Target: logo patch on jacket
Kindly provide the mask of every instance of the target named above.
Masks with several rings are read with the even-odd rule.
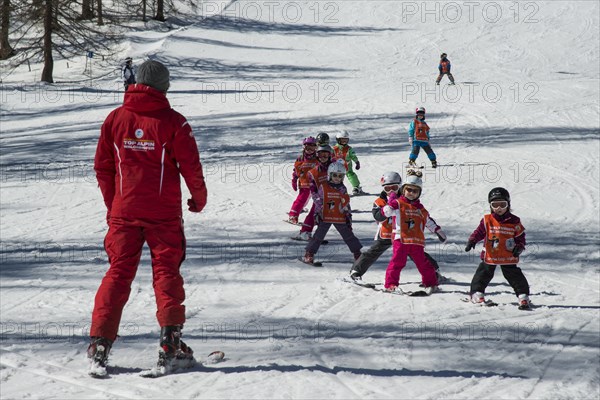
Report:
[[[144,133],[142,129],[137,129],[135,132],[135,136],[137,139],[141,139],[143,137]]]
[[[137,139],[129,138],[124,138],[123,140],[124,148],[136,151],[153,151],[155,148],[155,142],[152,140]],[[137,130],[136,133],[137,135]]]

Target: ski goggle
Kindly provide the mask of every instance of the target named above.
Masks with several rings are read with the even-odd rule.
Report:
[[[389,192],[394,191],[394,192],[398,191],[399,187],[399,184],[389,184],[391,185],[387,185],[383,186],[385,192]]]
[[[308,143],[303,146],[307,147],[317,147],[317,144],[315,143]]]
[[[334,178],[343,178],[345,174],[343,173],[331,173],[331,177]]]
[[[494,209],[503,209],[508,207],[508,202],[503,200],[501,201],[492,201],[490,204],[491,208]]]
[[[404,192],[405,191],[409,193],[419,193],[420,189],[411,187],[409,187],[408,186],[404,188]]]

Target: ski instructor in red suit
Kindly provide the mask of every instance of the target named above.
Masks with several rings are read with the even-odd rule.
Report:
[[[158,61],[146,61],[139,67],[137,84],[130,85],[125,94],[123,105],[111,112],[103,123],[95,157],[94,168],[107,210],[108,231],[104,243],[110,265],[96,294],[90,331],[91,341],[87,356],[105,367],[110,349],[117,335],[123,308],[128,300],[132,281],[135,277],[144,242],[148,244],[152,261],[153,283],[157,306],[156,316],[161,329],[159,358],[186,357],[182,351],[191,357],[192,352],[180,339],[181,329],[185,321],[184,290],[180,267],[185,258],[186,243],[183,228],[180,174],[192,195],[187,204],[191,212],[200,213],[207,202],[207,191],[197,145],[191,128],[185,117],[172,109],[166,95],[169,85],[169,70]]]

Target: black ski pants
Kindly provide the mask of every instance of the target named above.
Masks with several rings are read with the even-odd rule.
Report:
[[[529,295],[529,284],[522,271],[516,264],[500,265],[500,267],[504,276],[513,289],[516,295],[525,294]],[[481,262],[478,267],[472,279],[470,290],[472,294],[476,292],[480,292],[484,293],[487,287],[493,278],[496,266]]]

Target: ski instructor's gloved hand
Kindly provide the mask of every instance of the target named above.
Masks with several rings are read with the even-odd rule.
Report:
[[[292,179],[292,187],[294,191],[297,191],[298,190],[297,183],[298,182],[297,179]]]
[[[468,241],[465,248],[465,252],[467,252],[474,248],[476,243],[471,241]]]
[[[357,160],[355,164],[355,166],[356,170],[360,170],[361,165],[359,161]]]
[[[188,199],[187,203],[188,205],[188,209],[190,212],[194,212],[197,213],[201,212],[206,204],[205,202],[201,203],[197,203],[192,199]]]

